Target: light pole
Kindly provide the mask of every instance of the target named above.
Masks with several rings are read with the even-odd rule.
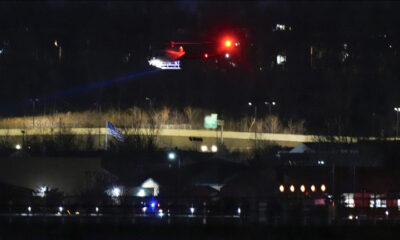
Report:
[[[55,47],[59,48],[58,49],[58,54],[59,62],[61,62],[62,52],[62,47],[59,45],[57,40],[55,40],[54,43]]]
[[[266,101],[264,102],[266,106],[267,105],[269,108],[269,115],[271,115],[271,110],[272,106],[275,106],[276,104],[276,102],[274,101],[270,102]]]
[[[148,97],[145,97],[145,100],[148,101],[149,101],[149,105],[152,110],[152,99]]]
[[[258,106],[254,105],[254,136],[256,146],[257,144],[257,127],[256,123],[257,115],[257,107]],[[248,105],[251,107],[253,105],[252,102],[248,102]]]
[[[35,124],[35,103],[39,101],[39,99],[37,98],[31,98],[30,100],[32,103],[32,119],[33,123],[32,128],[34,128]]]
[[[171,161],[175,161],[176,158],[178,161],[178,168],[180,168],[180,158],[175,151],[172,151],[168,152],[168,159]]]
[[[181,159],[180,154],[179,156],[178,151],[176,147],[175,150],[172,150],[167,152],[167,156],[169,161],[175,161],[177,158],[178,162],[177,180],[177,185],[176,183],[177,188],[175,188],[175,196],[176,198],[179,194],[180,196],[181,182],[181,170],[180,172]],[[171,165],[169,162],[169,166],[171,169]]]
[[[155,123],[152,121],[156,120],[152,117],[154,117],[153,102],[151,98],[147,97],[145,97],[145,100],[149,102],[149,112],[151,120],[151,123]]]
[[[398,136],[399,122],[399,117],[400,107],[396,107],[395,106],[394,111],[396,111],[396,140]]]
[[[258,106],[254,105],[254,123],[257,117],[257,107]],[[253,103],[252,102],[248,102],[248,104],[251,108],[253,105]]]

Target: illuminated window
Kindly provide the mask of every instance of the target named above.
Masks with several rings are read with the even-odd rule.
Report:
[[[285,25],[281,24],[276,24],[276,31],[285,31],[286,27]]]
[[[277,64],[280,65],[284,64],[286,61],[286,56],[282,55],[277,55]]]
[[[369,204],[370,208],[374,208],[375,202],[374,200],[370,200],[370,206]]]
[[[355,207],[354,194],[352,193],[345,193],[342,195],[344,199],[344,203],[345,207],[349,208],[353,208]]]
[[[381,199],[381,197],[382,196],[378,195],[371,194],[370,207],[371,208],[375,208],[373,207],[380,208],[386,208],[387,206],[387,204],[386,199]]]

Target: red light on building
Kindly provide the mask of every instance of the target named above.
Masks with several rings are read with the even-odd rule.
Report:
[[[230,40],[226,40],[225,43],[226,48],[227,47],[231,47],[232,44]]]
[[[206,52],[204,55],[204,58],[208,58],[208,54]]]

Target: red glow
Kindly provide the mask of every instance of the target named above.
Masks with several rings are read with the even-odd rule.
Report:
[[[164,50],[168,55],[168,57],[172,60],[176,60],[178,59],[184,55],[185,55],[185,52],[182,47],[182,51],[170,50],[171,49]]]
[[[220,55],[224,55],[227,53],[231,54],[238,50],[237,49],[235,46],[235,42],[237,42],[237,40],[235,36],[231,34],[223,34],[219,39],[219,43],[217,49],[216,49],[218,54]]]
[[[208,58],[208,54],[206,52],[204,55],[204,58]]]

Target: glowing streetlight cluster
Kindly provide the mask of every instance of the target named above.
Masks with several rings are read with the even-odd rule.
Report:
[[[296,187],[294,185],[290,185],[289,188],[290,192],[294,192],[296,191]],[[306,186],[304,185],[300,185],[300,188],[299,188],[301,192],[306,192]],[[321,192],[325,192],[326,191],[326,187],[325,184],[322,184],[320,187]],[[284,191],[285,193],[285,187],[284,185],[280,185],[279,187],[279,191],[283,193]],[[311,185],[310,188],[311,192],[315,192],[316,191],[316,187],[315,185]]]

